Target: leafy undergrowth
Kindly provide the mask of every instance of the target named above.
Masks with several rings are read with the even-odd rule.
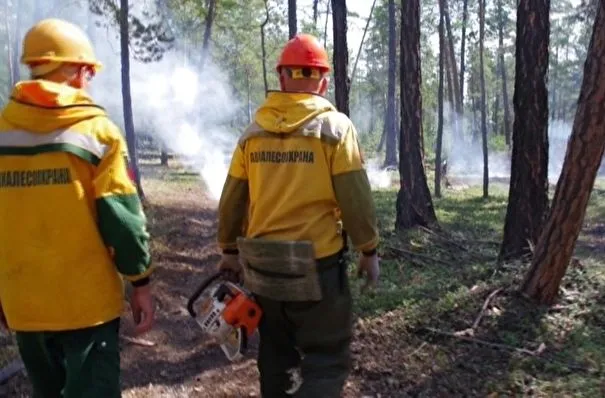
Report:
[[[345,397],[428,397],[579,396],[596,397],[605,394],[604,372],[605,364],[605,229],[605,190],[596,186],[576,255],[564,280],[558,304],[551,308],[540,308],[520,297],[517,291],[527,270],[527,264],[495,265],[506,207],[506,189],[492,188],[490,199],[483,200],[479,188],[444,190],[444,198],[434,200],[441,231],[416,230],[401,235],[394,230],[396,191],[377,191],[375,195],[380,220],[382,269],[380,286],[374,291],[363,295],[358,292],[362,282],[354,277],[355,266],[350,270],[357,318],[353,345],[354,367],[346,386]],[[122,352],[124,397],[232,397],[259,396],[254,343],[246,360],[236,364],[228,364],[217,347],[200,342],[199,331],[183,311],[184,302],[201,278],[209,273],[217,259],[214,238],[216,224],[215,203],[204,197],[201,184],[190,174],[158,168],[146,170],[144,185],[149,202],[146,207],[153,237],[153,251],[157,266],[158,328],[146,338],[157,344],[153,348],[125,345]],[[27,381],[22,376],[11,383],[17,396],[27,396]],[[0,337],[0,353],[7,353],[7,338]]]

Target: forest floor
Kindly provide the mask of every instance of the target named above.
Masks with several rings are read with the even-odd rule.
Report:
[[[394,231],[396,190],[378,191],[375,196],[380,218],[382,269],[380,287],[370,295],[358,294],[361,282],[354,277],[354,265],[350,269],[355,296],[354,366],[346,387],[345,397],[404,397],[605,396],[605,217],[605,183],[596,184],[575,258],[564,279],[558,304],[551,308],[539,308],[520,297],[516,292],[527,269],[525,264],[507,264],[497,267],[496,260],[506,207],[507,185],[492,184],[489,200],[482,200],[480,187],[456,189],[455,180],[453,189],[443,190],[444,197],[434,202],[443,231],[436,233],[421,231],[400,235]],[[148,199],[147,212],[153,238],[153,253],[158,269],[153,283],[157,297],[157,323],[154,330],[142,337],[154,345],[134,344],[126,338],[122,347],[123,389],[125,398],[152,397],[260,397],[255,359],[257,338],[253,340],[246,359],[230,364],[216,345],[204,340],[198,327],[184,309],[186,301],[201,279],[213,272],[218,256],[215,244],[216,204],[206,196],[196,176],[173,169],[145,167],[143,184]],[[0,388],[9,397],[28,397],[30,389],[23,371]],[[10,336],[0,333],[0,368],[18,356]],[[125,312],[123,335],[130,335],[132,328],[131,315]]]

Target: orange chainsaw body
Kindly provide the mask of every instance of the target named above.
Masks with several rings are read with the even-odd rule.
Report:
[[[249,338],[255,331],[259,324],[262,312],[260,306],[255,301],[250,298],[242,291],[236,288],[239,291],[225,303],[225,307],[223,311],[223,317],[226,323],[239,328],[244,327]]]

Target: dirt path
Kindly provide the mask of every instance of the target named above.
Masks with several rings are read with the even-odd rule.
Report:
[[[205,341],[197,325],[185,309],[188,298],[203,278],[211,274],[219,257],[215,242],[216,220],[216,204],[205,196],[201,187],[190,183],[168,183],[151,180],[145,183],[149,204],[146,210],[151,226],[153,254],[157,268],[154,285],[157,302],[157,322],[154,329],[142,338],[155,344],[154,346],[142,346],[123,339],[121,353],[123,394],[124,398],[147,397],[259,397],[258,376],[255,359],[258,337],[252,339],[246,359],[232,364],[224,356],[220,348],[211,341]],[[9,397],[29,397],[30,391],[27,380],[21,375],[8,382]],[[127,310],[123,319],[123,334],[130,337],[132,329],[131,315]],[[358,396],[350,382],[351,396]]]

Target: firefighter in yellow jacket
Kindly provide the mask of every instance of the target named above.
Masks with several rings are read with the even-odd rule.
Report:
[[[0,314],[9,328],[15,331],[19,350],[34,390],[34,397],[120,397],[120,365],[118,333],[124,300],[123,277],[134,285],[131,302],[137,333],[149,331],[154,315],[149,280],[152,271],[145,217],[134,185],[128,175],[125,142],[118,128],[84,90],[89,79],[93,77],[100,67],[89,41],[80,28],[59,19],[47,19],[37,23],[25,34],[21,61],[29,67],[31,79],[17,82],[0,117],[0,272]]]
[[[351,303],[342,226],[346,230],[356,250],[360,251],[359,274],[365,273],[369,284],[375,284],[379,274],[377,221],[370,187],[358,145],[356,129],[348,117],[338,111],[324,96],[327,90],[330,67],[326,51],[312,35],[300,34],[289,41],[284,48],[277,66],[282,91],[269,92],[265,101],[256,113],[255,120],[242,135],[235,150],[219,204],[218,242],[223,254],[218,268],[243,275],[244,285],[254,293],[263,310],[259,331],[261,336],[258,360],[262,396],[268,398],[292,396],[305,397],[339,397],[350,368],[350,344],[352,324]]]

